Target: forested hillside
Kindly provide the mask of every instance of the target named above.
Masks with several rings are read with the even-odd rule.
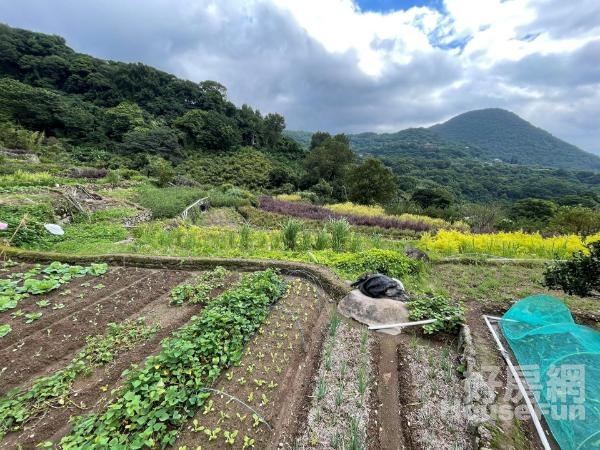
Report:
[[[54,161],[65,155],[81,162],[94,165],[106,163],[113,168],[147,169],[160,157],[159,164],[176,165],[183,176],[193,166],[200,181],[224,181],[228,179],[240,179],[241,174],[237,167],[215,166],[209,154],[231,155],[240,153],[239,161],[253,160],[264,169],[248,177],[264,188],[270,186],[270,172],[275,171],[277,180],[284,182],[295,169],[287,160],[301,158],[303,152],[294,142],[280,134],[285,127],[284,118],[278,114],[264,114],[246,105],[237,107],[227,99],[225,86],[213,81],[194,82],[179,79],[172,75],[142,64],[129,64],[102,60],[76,52],[67,47],[63,38],[22,30],[0,25],[0,121],[13,130],[15,136],[20,127],[44,133],[45,138],[55,138]],[[5,134],[4,145],[8,147],[18,145]]]
[[[589,171],[545,170],[498,162],[488,149],[441,137],[439,127],[410,129],[391,134],[330,135],[326,133],[285,132],[285,119],[277,113],[262,114],[248,105],[237,106],[227,99],[226,87],[214,81],[190,82],[145,65],[106,61],[75,52],[67,46],[63,38],[0,25],[0,147],[35,151],[45,162],[59,166],[52,170],[67,170],[71,165],[86,166],[93,169],[118,171],[119,176],[151,176],[161,185],[174,184],[216,186],[228,183],[255,191],[282,193],[305,191],[316,202],[351,200],[364,203],[411,202],[422,190],[459,202],[513,201],[533,197],[572,203],[573,196],[586,204],[596,205],[600,188],[600,175]]]

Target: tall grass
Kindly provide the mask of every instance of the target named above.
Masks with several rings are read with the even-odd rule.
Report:
[[[297,241],[298,235],[301,230],[301,224],[298,220],[290,219],[282,226],[282,235],[284,246],[286,250],[296,250],[298,243]]]
[[[29,172],[18,170],[11,174],[0,176],[0,186],[5,188],[9,187],[26,186],[49,186],[56,183],[57,179],[47,172]]]
[[[343,251],[345,248],[350,236],[350,225],[346,219],[342,218],[343,219],[331,219],[328,225],[328,228],[331,234],[331,245],[333,250],[339,252]]]
[[[158,188],[147,185],[138,190],[134,197],[134,201],[151,210],[154,218],[173,218],[180,214],[185,208],[195,201],[204,197],[208,198],[212,207],[234,207],[251,205],[254,200],[254,196],[247,191],[234,187],[207,189],[180,186],[174,187]]]
[[[240,247],[244,250],[249,250],[251,245],[252,231],[250,225],[247,223],[243,223],[245,224],[242,224],[239,230],[240,242]]]

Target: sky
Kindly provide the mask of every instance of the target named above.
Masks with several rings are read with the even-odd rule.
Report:
[[[12,26],[61,35],[73,49],[102,58],[132,62],[142,62],[194,81],[213,79],[227,86],[229,99],[239,105],[246,103],[265,112],[279,112],[285,116],[288,129],[339,132],[392,132],[413,126],[428,126],[469,110],[492,107],[505,108],[585,150],[600,152],[600,0],[156,0],[0,0],[0,21]]]

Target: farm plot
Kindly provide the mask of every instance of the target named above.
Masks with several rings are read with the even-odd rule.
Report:
[[[328,312],[332,307],[329,297],[315,285],[298,279],[291,279],[286,293],[271,311],[268,317],[245,348],[240,362],[223,373],[214,385],[205,391],[211,395],[180,436],[174,448],[205,449],[240,448],[276,448],[281,443],[291,444],[300,432],[307,415],[312,387],[314,383],[313,374],[318,367],[324,330],[328,320]]]
[[[199,285],[206,298],[215,296],[227,285],[236,282],[239,276],[220,269],[217,276],[205,277],[206,273],[125,268],[113,268],[92,283],[102,282],[106,287],[100,289],[83,290],[88,294],[79,299],[80,286],[85,278],[79,278],[47,295],[39,295],[52,303],[60,300],[65,306],[44,318],[2,338],[0,386],[0,448],[33,448],[41,442],[51,441],[56,442],[70,430],[69,419],[74,416],[103,409],[112,397],[112,392],[123,382],[121,373],[133,364],[138,364],[160,349],[160,341],[186,323],[201,310],[201,306],[187,302],[178,307],[172,306],[171,289],[185,281],[201,279]],[[20,303],[20,307],[33,300],[25,297]],[[13,318],[6,312],[0,314],[0,319]],[[2,342],[10,336],[13,340],[7,346]],[[72,291],[62,296],[68,289]]]
[[[401,368],[400,402],[403,409],[407,440],[413,447],[428,450],[448,450],[467,449],[472,445],[466,417],[464,413],[463,402],[465,391],[462,383],[460,371],[464,369],[461,364],[456,341],[438,341],[426,340],[414,334],[402,340],[398,349]]]

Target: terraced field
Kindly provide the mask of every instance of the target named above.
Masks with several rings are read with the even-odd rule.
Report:
[[[457,335],[443,334],[430,338],[417,329],[398,336],[378,335],[337,314],[337,297],[316,278],[300,272],[284,276],[271,269],[245,274],[217,267],[202,271],[92,265],[84,267],[57,263],[41,265],[21,264],[2,268],[3,297],[17,298],[16,304],[5,301],[0,321],[9,330],[0,340],[0,448],[111,449],[115,448],[236,449],[459,449],[474,448],[475,436],[467,417],[460,414],[448,415],[449,407],[464,404],[463,380],[464,360]],[[479,347],[487,338],[478,329]]]

